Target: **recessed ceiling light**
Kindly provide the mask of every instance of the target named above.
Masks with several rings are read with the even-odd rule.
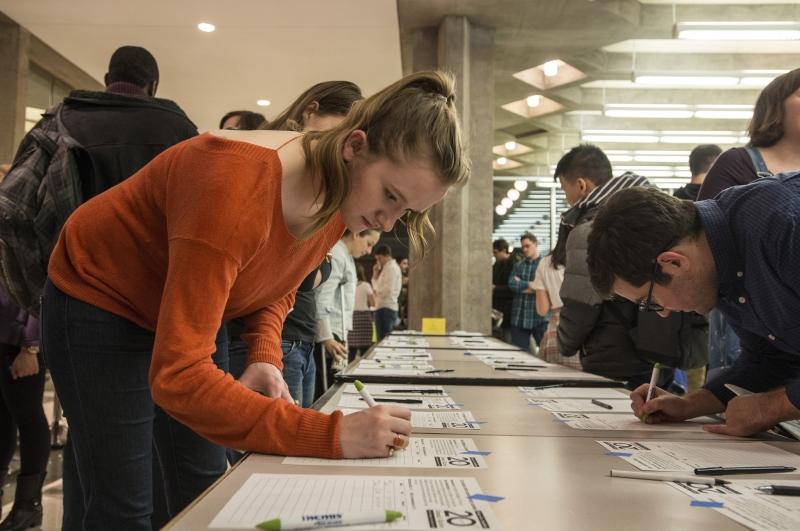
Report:
[[[260,99],[258,100],[257,101],[257,105],[260,106],[265,107],[270,105],[271,103],[271,101],[266,99]]]
[[[498,157],[496,160],[497,164],[502,166],[503,165],[507,164],[508,160],[506,157]]]
[[[510,188],[507,193],[507,197],[511,199],[512,201],[516,201],[520,196],[520,192],[514,188]]]
[[[505,143],[504,146],[507,151],[512,151],[516,149],[517,145],[515,141],[509,141]]]
[[[526,103],[528,107],[533,108],[538,107],[541,102],[541,97],[538,95],[533,95],[526,98]]]
[[[212,23],[202,22],[197,25],[197,28],[201,31],[210,33],[211,32],[215,31],[215,27]]]
[[[498,205],[495,209],[496,214],[500,216],[504,216],[507,212],[507,210],[504,206],[500,205]]]
[[[518,180],[514,182],[514,187],[521,192],[522,191],[523,191],[527,188],[528,184],[526,180]]]
[[[501,200],[501,205],[505,207],[507,209],[511,208],[513,205],[513,201],[507,197]]]
[[[549,77],[553,77],[557,75],[559,67],[561,63],[559,60],[553,60],[545,62],[542,66],[542,69],[545,76]]]

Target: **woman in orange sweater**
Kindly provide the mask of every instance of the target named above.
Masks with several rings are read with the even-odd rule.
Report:
[[[65,470],[65,507],[79,486],[85,509],[81,524],[88,529],[149,529],[152,506],[150,482],[153,444],[164,474],[170,512],[176,513],[224,470],[224,446],[266,453],[333,458],[377,457],[406,444],[411,431],[407,409],[379,406],[344,417],[300,408],[291,403],[281,375],[281,324],[293,301],[295,287],[324,257],[346,228],[354,232],[376,227],[388,232],[399,218],[405,218],[412,244],[420,245],[430,224],[425,213],[444,196],[449,186],[467,180],[469,172],[453,102],[453,79],[437,71],[412,74],[354,106],[347,118],[331,131],[304,134],[275,131],[220,131],[208,133],[170,148],[129,179],[83,205],[67,221],[51,258],[43,305],[43,348],[68,421],[77,474]],[[247,315],[244,337],[250,348],[247,368],[238,382],[225,372],[225,339],[214,344],[222,321]]]

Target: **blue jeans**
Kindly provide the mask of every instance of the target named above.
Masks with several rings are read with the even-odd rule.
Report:
[[[292,397],[304,407],[310,407],[314,402],[316,366],[313,358],[314,343],[299,341],[292,341],[282,340],[283,360],[283,375]]]
[[[512,325],[511,328],[511,342],[519,348],[528,352],[530,351],[530,338],[532,334],[538,346],[539,345],[547,328],[548,322],[546,321],[536,325],[531,329],[527,329]]]
[[[398,317],[398,311],[387,308],[379,308],[375,313],[375,321],[377,337],[379,342],[393,330]]]
[[[64,530],[102,529],[150,530],[153,507],[153,459],[157,458],[160,465],[169,515],[174,516],[213,483],[226,469],[225,450],[200,436],[168,415],[152,401],[148,377],[155,334],[121,317],[66,295],[47,281],[42,307],[42,345],[54,384],[70,426],[69,439],[71,451],[64,454]],[[222,326],[217,338],[217,350],[213,358],[219,368],[227,370],[227,334]]]

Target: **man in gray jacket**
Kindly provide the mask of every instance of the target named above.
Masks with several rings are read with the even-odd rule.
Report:
[[[592,287],[586,262],[588,233],[591,229],[591,222],[599,208],[609,197],[619,190],[640,186],[651,186],[646,178],[628,172],[613,179],[611,164],[603,152],[594,145],[584,144],[574,148],[559,161],[555,175],[565,193],[571,208],[563,214],[559,240],[553,252],[553,262],[566,265],[561,295],[564,305],[561,311],[558,332],[558,343],[562,356],[570,356],[579,353],[584,370],[623,381],[632,389],[650,380],[654,355],[639,341],[634,341],[636,327],[654,330],[677,343],[684,342],[683,347],[703,346],[705,329],[690,329],[693,318],[677,314],[671,322],[656,319],[652,315],[638,312],[636,305],[627,301],[603,300]],[[666,388],[671,382],[675,371],[663,369],[659,385]],[[697,341],[688,341],[692,334]]]

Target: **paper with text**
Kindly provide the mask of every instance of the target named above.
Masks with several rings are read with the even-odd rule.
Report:
[[[454,402],[452,398],[448,397],[426,396],[414,396],[372,395],[378,405],[396,405],[404,407],[414,410],[425,410],[448,409],[454,410],[461,409],[462,405]],[[360,395],[341,394],[336,408],[363,409],[369,407]],[[410,400],[420,400],[420,403],[397,402],[392,401]]]
[[[413,428],[431,428],[480,430],[480,425],[470,411],[412,411],[411,423]],[[354,412],[361,411],[356,409],[342,409],[343,415],[348,415]]]
[[[599,444],[611,451],[629,455],[620,455],[624,460],[645,471],[692,471],[696,468],[711,467],[758,466],[792,466],[800,469],[800,456],[785,451],[761,442],[750,441],[740,442],[711,442],[699,441],[693,442],[653,441],[598,441]]]
[[[334,476],[328,475],[252,474],[226,504],[210,524],[209,528],[226,528],[253,529],[257,523],[274,518],[336,512],[364,512],[378,510],[395,510],[403,513],[403,518],[389,524],[374,524],[359,526],[346,526],[347,530],[388,529],[399,531],[423,531],[433,529],[485,530],[501,530],[501,525],[487,501],[469,499],[470,495],[483,492],[475,478],[363,476],[351,475]]]
[[[619,399],[605,399],[600,402],[609,405],[612,409],[605,408],[595,404],[589,399],[549,398],[528,398],[528,403],[552,412],[597,412],[620,413],[631,414],[631,400],[621,396]]]
[[[373,397],[385,395],[394,396],[429,396],[446,397],[447,395],[443,386],[422,384],[417,385],[411,384],[378,384],[370,383],[365,386]],[[342,393],[347,394],[354,394],[358,395],[359,393],[354,384],[348,383],[343,386]]]
[[[628,392],[609,388],[592,388],[570,387],[557,387],[541,389],[534,387],[518,387],[521,391],[530,397],[537,398],[564,398],[613,399],[628,398]]]
[[[615,413],[587,413],[553,412],[554,417],[574,429],[591,430],[653,431],[670,431],[703,432],[702,425],[707,424],[716,424],[717,420],[707,417],[702,417],[682,422],[649,424],[642,422],[633,414],[627,415]]]
[[[486,462],[482,456],[465,454],[465,452],[475,452],[479,450],[471,438],[446,438],[412,437],[407,448],[395,451],[393,455],[381,458],[361,459],[329,459],[302,457],[286,457],[282,463],[288,465],[309,465],[408,468],[433,468],[480,469],[487,468]]]

